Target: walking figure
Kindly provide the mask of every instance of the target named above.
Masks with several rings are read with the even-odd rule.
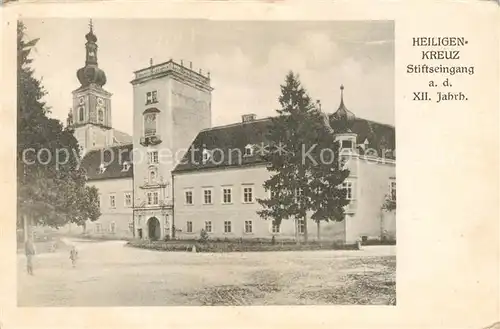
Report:
[[[70,251],[70,258],[72,262],[72,266],[75,267],[76,265],[76,261],[78,257],[78,252],[75,246],[72,246],[72,249]]]
[[[34,275],[33,270],[33,258],[36,252],[35,249],[33,242],[32,243],[31,239],[28,239],[25,243],[25,252],[27,259],[27,273],[30,275]]]

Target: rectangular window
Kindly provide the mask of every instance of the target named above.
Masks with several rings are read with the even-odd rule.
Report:
[[[224,233],[231,233],[231,221],[225,221],[224,224]]]
[[[243,202],[246,203],[252,203],[253,201],[253,187],[247,186],[248,187],[243,187]]]
[[[95,229],[96,233],[100,233],[101,231],[101,225],[100,223],[96,223],[95,225]]]
[[[252,222],[250,219],[249,221],[245,221],[245,233],[252,233],[253,231]]]
[[[157,100],[157,91],[146,92],[146,105],[147,105],[159,102]]]
[[[158,162],[158,151],[151,151],[149,152],[148,153],[148,163],[151,164],[157,164]]]
[[[304,219],[299,219],[298,222],[298,228],[299,234],[304,234],[305,232],[305,223]]]
[[[349,140],[345,140],[341,142],[341,148],[346,149],[352,149],[353,147],[353,142]]]
[[[390,196],[392,201],[396,201],[396,182],[391,182],[390,185]]]
[[[193,192],[191,191],[185,191],[185,204],[188,205],[192,205],[193,203]]]
[[[223,200],[222,200],[224,204],[228,204],[232,203],[232,189],[230,188],[223,188]]]
[[[131,207],[132,205],[132,197],[130,192],[126,192],[124,193],[125,207]]]
[[[109,198],[109,204],[110,208],[115,208],[116,206],[116,196],[114,195],[110,195]]]
[[[159,203],[159,193],[157,192],[148,192],[147,195],[147,204],[150,205],[158,205]]]
[[[273,233],[277,234],[280,233],[280,226],[277,225],[273,219],[272,224],[272,233]]]
[[[352,182],[343,182],[342,185],[342,189],[346,190],[346,199],[349,200],[353,200],[353,193]]]
[[[187,227],[186,229],[187,233],[192,233],[193,231],[193,225],[192,221],[187,221]]]
[[[208,233],[212,233],[212,222],[210,221],[205,221],[205,231]]]
[[[204,189],[203,192],[203,203],[206,204],[212,204],[212,190],[210,189]]]

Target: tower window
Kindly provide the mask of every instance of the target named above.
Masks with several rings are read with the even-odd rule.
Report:
[[[157,178],[156,169],[155,171],[154,169],[150,171],[149,176],[149,180],[151,184],[156,183]]]
[[[151,164],[157,164],[158,162],[158,151],[151,151],[149,152],[148,153],[148,163]]]
[[[158,205],[159,203],[159,193],[157,192],[148,192],[147,195],[147,204],[150,205]]]
[[[144,134],[147,138],[147,136],[152,136],[156,135],[157,127],[157,117],[156,113],[148,113],[144,115]]]
[[[104,121],[104,113],[102,109],[101,108],[98,112],[98,117],[99,123],[103,123]]]
[[[146,105],[147,105],[159,102],[157,100],[157,91],[146,92]]]
[[[82,122],[84,121],[84,107],[82,106],[81,105],[78,109],[79,117],[79,121]]]

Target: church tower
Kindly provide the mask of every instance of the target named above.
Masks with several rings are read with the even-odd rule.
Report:
[[[113,134],[111,116],[111,98],[112,94],[103,89],[106,82],[106,77],[105,72],[98,67],[97,52],[98,54],[97,38],[93,30],[92,20],[91,19],[89,25],[90,31],[85,35],[86,41],[85,45],[86,53],[86,57],[85,66],[81,68],[77,71],[77,77],[81,85],[79,88],[73,91],[73,104],[68,122],[75,131],[75,136],[78,141],[83,155],[90,149],[108,147],[113,143]]]

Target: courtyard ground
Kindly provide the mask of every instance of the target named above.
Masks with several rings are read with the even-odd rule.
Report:
[[[243,305],[355,304],[394,305],[396,301],[396,287],[395,283],[396,265],[395,246],[379,246],[365,247],[359,251],[319,251],[220,253],[161,252],[127,247],[123,241],[110,241],[88,242],[82,240],[70,242],[77,245],[80,257],[76,268],[72,268],[68,253],[64,250],[54,253],[38,255],[35,260],[35,276],[27,276],[25,269],[25,258],[18,254],[18,306],[108,306]]]

